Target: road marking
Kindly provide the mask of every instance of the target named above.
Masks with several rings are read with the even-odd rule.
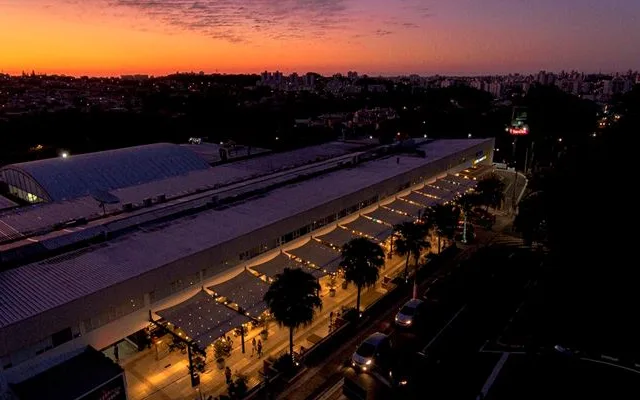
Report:
[[[592,359],[583,357],[579,359],[583,360],[606,365],[618,368],[632,372],[638,374],[640,374],[640,370],[638,370],[624,366],[600,360]]]
[[[604,360],[614,362],[619,362],[619,359],[612,357],[604,355],[601,355],[601,358]]]
[[[484,398],[494,383],[510,354],[508,353],[503,353],[500,359],[496,364],[492,372],[485,383],[481,391],[482,397]]]
[[[523,351],[509,351],[491,350],[487,350],[483,348],[482,349],[478,351],[482,353],[501,354],[507,354],[514,355],[512,354],[520,355],[524,355],[527,353]]]
[[[418,353],[425,357],[427,349],[439,338],[439,337],[453,322],[466,307],[466,304],[459,309],[456,313],[441,330],[437,333],[435,337],[433,337],[431,341],[425,346],[421,352]]]

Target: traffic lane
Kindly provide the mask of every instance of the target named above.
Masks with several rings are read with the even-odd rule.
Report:
[[[478,394],[496,362],[496,354],[478,353],[488,337],[494,337],[501,329],[521,300],[522,291],[515,291],[503,280],[506,273],[514,271],[510,267],[519,263],[519,258],[514,256],[506,266],[496,267],[489,280],[475,282],[484,289],[475,294],[483,298],[475,300],[471,298],[465,310],[435,342],[428,348],[425,366],[422,370],[421,382],[429,379],[429,384],[422,391],[424,396],[430,398],[474,398]],[[518,281],[524,283],[524,277]],[[517,284],[513,286],[523,287],[523,285]]]
[[[391,321],[397,311],[411,296],[411,285],[407,285],[399,290],[405,290],[407,295],[403,296],[388,309],[379,315],[372,318],[368,325],[364,324],[356,334],[348,341],[328,354],[329,355],[316,365],[309,365],[304,377],[298,381],[307,389],[301,391],[299,385],[294,385],[292,389],[285,390],[278,398],[292,400],[308,398],[314,398],[336,384],[342,379],[344,367],[357,347],[366,337],[375,332],[392,332],[393,328]],[[447,272],[460,266],[460,261],[465,259],[471,249],[460,253],[450,260],[446,260],[442,266],[429,275],[441,277],[447,276]],[[427,280],[419,284],[419,293],[424,293],[429,286],[431,280]],[[429,321],[434,325],[431,330],[434,334],[438,330],[434,327],[439,324],[435,316]],[[443,324],[447,321],[444,316],[439,323]],[[447,301],[442,303],[446,305]]]
[[[492,400],[515,399],[535,399],[560,398],[564,399],[583,398],[631,399],[640,397],[640,374],[611,366],[591,362],[572,357],[565,357],[561,355],[549,356],[531,356],[515,354],[511,354],[485,397]]]

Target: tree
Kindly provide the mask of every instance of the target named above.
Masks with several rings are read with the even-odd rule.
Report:
[[[547,240],[546,223],[546,213],[547,207],[545,203],[546,195],[544,191],[537,191],[526,196],[518,205],[518,213],[515,218],[513,225],[516,232],[520,233],[525,244],[531,246],[534,241],[546,244]]]
[[[482,204],[488,207],[499,208],[504,198],[505,185],[498,175],[492,174],[489,176],[479,181],[477,186],[476,191]]]
[[[275,279],[264,296],[264,300],[267,304],[274,318],[280,326],[289,327],[289,348],[291,357],[293,357],[293,334],[295,329],[302,326],[307,326],[312,322],[315,312],[322,308],[322,302],[319,296],[319,292],[321,288],[317,280],[309,273],[297,268],[293,269],[286,268],[281,274],[276,275]]]
[[[468,218],[472,211],[474,206],[479,205],[480,199],[477,193],[465,193],[455,201],[463,215],[464,219],[463,242],[467,242],[467,222]]]
[[[377,282],[379,275],[379,270],[384,264],[384,251],[379,245],[365,238],[355,238],[344,245],[342,249],[342,260],[340,264],[344,271],[346,281],[356,284],[357,292],[356,310],[360,312],[360,301],[361,289],[365,287],[371,287]]]
[[[431,245],[425,238],[429,230],[429,224],[425,223],[420,224],[409,222],[405,222],[397,225],[394,228],[398,235],[395,244],[396,244],[395,251],[398,255],[405,256],[406,254],[405,275],[405,280],[408,279],[408,267],[411,256],[413,256],[415,260],[414,288],[413,293],[414,298],[417,297],[417,270],[420,257],[422,251],[429,249]]]
[[[428,218],[431,220],[438,238],[438,255],[441,251],[441,238],[445,237],[451,240],[455,238],[455,233],[459,218],[460,211],[452,204],[437,204],[430,208],[430,215]]]

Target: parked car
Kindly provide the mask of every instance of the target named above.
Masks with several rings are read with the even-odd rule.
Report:
[[[392,345],[389,336],[379,332],[376,332],[363,341],[358,347],[351,357],[351,363],[354,368],[365,372],[370,371],[375,367],[379,367],[387,364],[390,358]]]
[[[419,299],[411,299],[405,303],[395,316],[395,322],[397,326],[404,327],[410,327],[415,325],[419,318],[421,318],[422,310],[424,302]]]

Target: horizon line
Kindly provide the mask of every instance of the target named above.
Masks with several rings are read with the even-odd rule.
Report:
[[[364,73],[360,73],[354,69],[346,72],[335,72],[331,74],[324,74],[312,71],[301,73],[296,71],[288,72],[284,72],[276,69],[274,70],[265,70],[258,72],[221,72],[189,71],[178,71],[171,73],[154,74],[141,72],[131,73],[105,74],[76,74],[54,73],[39,73],[34,70],[30,72],[23,71],[15,74],[5,73],[4,70],[0,70],[0,75],[5,75],[11,77],[18,77],[35,75],[40,77],[45,76],[52,76],[74,78],[119,78],[133,76],[145,76],[151,79],[167,77],[177,75],[230,76],[259,76],[265,72],[280,72],[284,75],[300,74],[300,76],[308,74],[315,74],[325,77],[332,77],[338,75],[346,76],[348,72],[357,72],[359,77],[391,78],[415,76],[424,77],[472,77],[505,76],[514,75],[529,76],[537,74],[541,72],[554,74],[567,73],[579,73],[587,75],[606,75],[634,73],[638,73],[638,70],[628,69],[624,71],[609,71],[587,72],[575,69],[569,70],[552,71],[542,69],[535,72],[520,72],[516,71],[510,72],[480,73],[432,73],[428,74],[414,73],[382,73],[376,74]]]

